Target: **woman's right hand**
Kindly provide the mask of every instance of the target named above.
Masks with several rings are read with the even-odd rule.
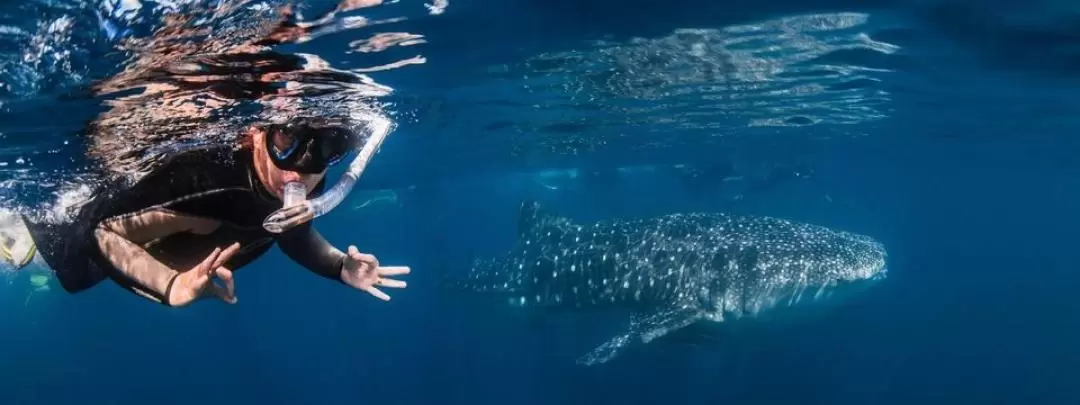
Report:
[[[176,276],[169,297],[169,305],[177,307],[188,305],[203,296],[208,292],[230,304],[236,304],[235,287],[232,272],[223,266],[240,248],[240,243],[235,243],[224,249],[217,248],[200,263],[193,268]],[[225,283],[224,287],[214,284],[212,279],[215,275]]]

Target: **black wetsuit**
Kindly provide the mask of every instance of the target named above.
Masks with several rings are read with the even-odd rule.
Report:
[[[73,293],[88,289],[108,277],[126,289],[168,305],[163,295],[125,275],[114,267],[108,256],[124,253],[103,251],[95,235],[104,225],[118,220],[135,221],[153,220],[155,214],[167,213],[175,218],[207,218],[221,223],[215,231],[205,235],[182,232],[140,244],[143,248],[161,262],[178,271],[186,271],[205,259],[214,248],[240,242],[241,248],[224,266],[235,270],[258,258],[277,242],[285,254],[301,265],[322,276],[339,281],[344,255],[329,244],[307,223],[280,234],[272,234],[262,228],[262,221],[283,203],[268,192],[256,176],[250,150],[222,146],[186,152],[175,156],[131,187],[120,190],[103,190],[81,208],[74,221],[60,225],[27,223],[39,252],[53,270],[64,289]],[[319,193],[323,187],[322,182],[312,193]]]

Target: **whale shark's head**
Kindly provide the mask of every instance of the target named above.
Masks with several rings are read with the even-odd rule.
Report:
[[[844,270],[838,273],[840,282],[874,281],[884,279],[887,274],[887,251],[882,243],[868,236],[842,231],[835,231],[836,237],[834,243],[838,246],[836,259],[842,263]]]
[[[888,254],[882,243],[868,236],[837,230],[829,230],[831,235],[826,243],[830,247],[827,254],[821,257],[824,262],[825,277],[817,282],[822,283],[812,290],[815,301],[827,301],[826,308],[836,305],[842,305],[852,298],[860,295],[886,278],[888,271],[887,264]]]
[[[746,217],[719,222],[729,238],[728,244],[753,247],[748,251],[742,248],[739,260],[728,260],[733,254],[730,249],[719,251],[725,259],[720,261],[724,265],[718,268],[721,275],[713,304],[716,317],[756,315],[782,307],[804,306],[810,302],[836,304],[861,293],[887,276],[887,253],[884,245],[871,237],[821,226],[767,217]]]

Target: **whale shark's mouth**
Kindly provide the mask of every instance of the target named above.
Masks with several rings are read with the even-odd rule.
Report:
[[[874,281],[878,281],[887,278],[888,274],[888,267],[882,267],[878,272],[872,275],[869,279],[869,280]]]
[[[881,267],[871,273],[868,277],[853,279],[841,280],[824,287],[820,290],[818,295],[814,297],[816,301],[843,302],[846,298],[860,294],[867,289],[875,285],[880,281],[885,279],[887,270],[885,267]]]

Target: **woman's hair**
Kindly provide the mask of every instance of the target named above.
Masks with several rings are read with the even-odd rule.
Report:
[[[253,137],[257,131],[265,131],[265,126],[258,124],[252,124],[245,129],[236,139],[236,147],[239,149],[248,149],[253,148],[254,144]]]

